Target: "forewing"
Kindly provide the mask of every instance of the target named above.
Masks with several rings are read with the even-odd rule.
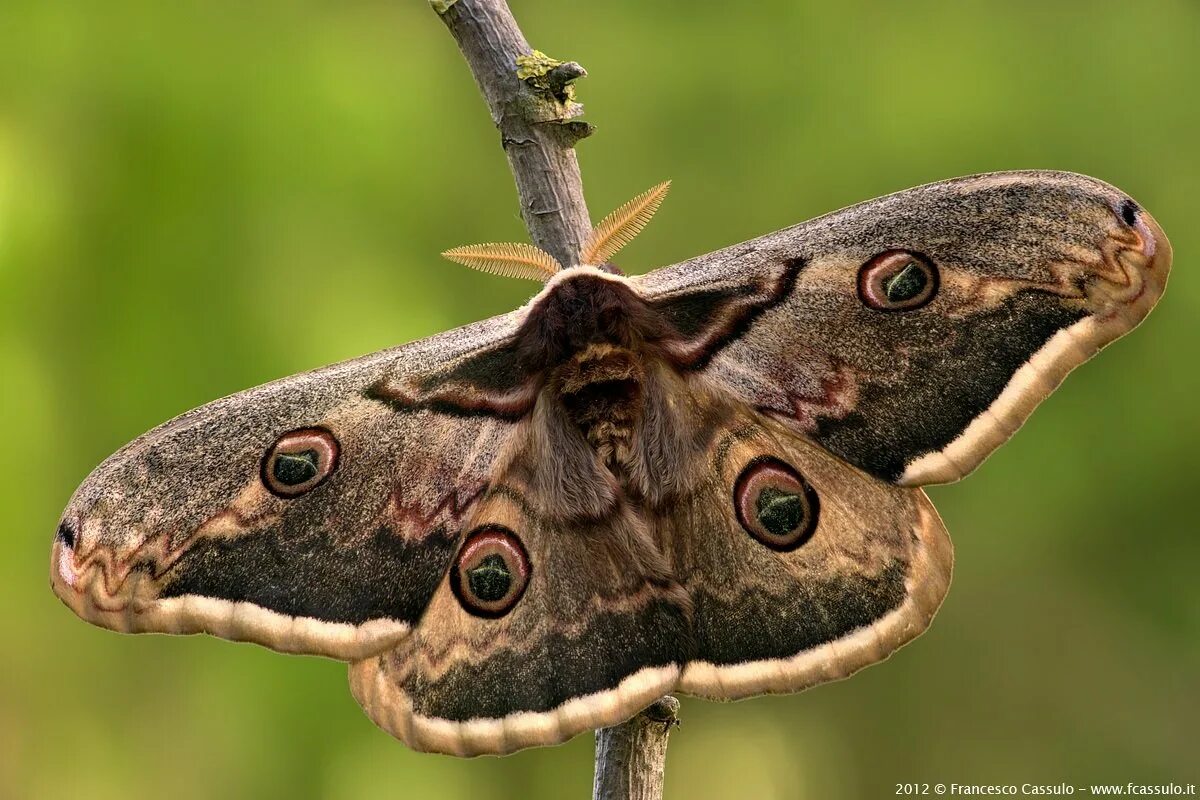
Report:
[[[953,481],[968,473],[1010,435],[1073,368],[1139,323],[1163,292],[1171,259],[1170,246],[1157,223],[1128,196],[1093,178],[1058,172],[1013,172],[977,176],[928,185],[858,205],[764,237],[643,276],[636,281],[644,297],[685,326],[684,334],[704,348],[694,365],[756,409],[816,441],[846,461],[886,481],[908,485]],[[938,270],[936,291],[926,305],[906,310],[880,310],[863,301],[859,270],[874,257],[891,251],[911,252],[927,258]],[[756,298],[745,315],[725,314],[741,298]]]
[[[472,414],[448,414],[426,404],[398,399],[399,386],[453,384],[453,372],[469,360],[501,360],[520,317],[513,313],[409,345],[268,384],[198,408],[140,437],[99,466],[76,492],[62,518],[52,560],[52,586],[68,606],[93,623],[125,632],[207,633],[256,642],[278,650],[353,659],[394,646],[423,613],[457,545],[462,522],[490,480],[494,463],[504,453],[515,425],[481,399]],[[299,458],[284,466],[316,472],[312,489],[302,482],[295,491],[272,478],[269,456],[283,441],[300,441]],[[510,363],[508,372],[515,385],[518,370]]]

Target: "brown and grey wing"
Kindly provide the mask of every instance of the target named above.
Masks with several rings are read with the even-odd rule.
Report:
[[[750,414],[717,435],[709,455],[709,478],[689,499],[665,511],[656,520],[656,534],[693,603],[693,652],[679,683],[680,691],[716,699],[733,699],[756,694],[793,692],[846,676],[887,656],[927,628],[949,587],[953,560],[951,542],[934,508],[920,489],[901,488],[876,480],[774,423]]]
[[[480,400],[472,414],[448,414],[406,391],[419,383],[427,395],[440,380],[449,387],[464,362],[501,361],[519,319],[509,314],[426,340],[272,383],[205,405],[145,434],[100,465],[77,490],[61,520],[51,564],[53,589],[76,613],[97,624],[125,632],[208,633],[288,651],[354,659],[392,647],[424,612],[457,546],[461,524],[492,477],[495,462],[505,451],[516,427],[502,398],[493,410]]]
[[[811,438],[854,465],[886,481],[914,486],[955,480],[967,474],[1011,434],[1074,367],[1138,324],[1163,292],[1171,259],[1171,247],[1155,220],[1126,195],[1097,179],[1059,172],[1011,172],[976,176],[928,185],[871,201],[637,279],[642,295],[663,310],[693,347],[690,364],[764,413]]]
[[[393,650],[350,665],[351,691],[374,723],[415,749],[460,755],[501,754],[532,746],[556,744],[582,732],[624,721],[675,686],[688,648],[689,601],[670,575],[641,518],[619,499],[606,515],[591,522],[554,520],[531,506],[531,486],[521,458],[471,511],[462,545],[438,586],[423,618]]]

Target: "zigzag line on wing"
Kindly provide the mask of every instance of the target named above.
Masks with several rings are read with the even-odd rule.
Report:
[[[398,484],[392,493],[389,503],[388,514],[403,537],[423,536],[435,527],[435,523],[442,519],[456,524],[475,503],[487,488],[487,483],[479,482],[460,498],[460,486],[454,486],[445,494],[440,497],[431,510],[425,511],[420,498],[406,503],[402,495],[403,487]]]
[[[820,418],[843,418],[854,409],[857,383],[854,377],[854,369],[842,362],[832,373],[828,373],[820,378],[820,394],[804,394],[782,386],[789,408],[785,409],[769,406],[758,405],[759,412],[778,420],[790,423],[798,423],[801,429],[808,432],[816,430]]]
[[[247,515],[233,508],[227,508],[212,516],[173,546],[174,532],[164,531],[154,534],[144,534],[136,546],[123,556],[119,556],[110,548],[97,545],[73,567],[80,576],[91,567],[98,567],[105,595],[110,598],[115,597],[124,587],[133,569],[141,562],[151,567],[148,573],[150,581],[158,581],[173,568],[192,542],[211,526],[221,520],[232,519],[236,526],[245,529],[257,524],[265,515]],[[96,598],[97,607],[107,611],[123,610],[128,603],[122,603],[117,607],[106,607]]]
[[[1145,279],[1142,271],[1149,259],[1146,240],[1138,231],[1118,230],[1108,232],[1102,243],[1095,248],[1074,246],[1046,265],[1051,280],[997,277],[980,278],[960,302],[978,309],[990,308],[1021,291],[1036,291],[1051,294],[1066,300],[1083,302],[1089,313],[1111,316],[1122,314],[1122,306],[1136,302],[1145,292]]]

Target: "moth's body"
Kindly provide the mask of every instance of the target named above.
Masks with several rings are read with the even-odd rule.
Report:
[[[952,559],[949,538],[919,485],[960,479],[1006,439],[1072,368],[1141,321],[1164,288],[1171,249],[1154,220],[1121,192],[1093,179],[1061,173],[1027,172],[978,176],[909,190],[637,278],[585,265],[556,271],[552,260],[517,246],[464,249],[464,257],[551,274],[544,288],[521,310],[412,344],[251,390],[200,408],[147,434],[99,466],[72,498],[55,539],[51,578],[57,594],[82,617],[117,630],[209,633],[351,661],[351,689],[374,721],[416,748],[464,754],[509,752],[621,721],[668,690],[724,699],[807,688],[882,659],[926,628],[948,588]]]
[[[655,313],[631,290],[624,279],[604,277],[593,268],[583,267],[564,275],[538,302],[547,307],[536,312],[540,323],[521,347],[529,354],[529,367],[546,375],[545,388],[537,401],[561,406],[555,412],[566,416],[602,462],[628,488],[629,471],[637,469],[636,429],[643,422],[648,395],[647,382],[655,378],[657,355],[652,352],[652,342],[661,338],[665,327]]]
[[[529,416],[533,440],[554,443],[541,458],[562,463],[551,471],[577,487],[572,493],[566,486],[546,486],[544,512],[564,520],[603,517],[620,496],[656,509],[678,499],[694,460],[701,455],[716,426],[732,413],[695,382],[689,382],[677,365],[687,358],[686,343],[665,315],[644,299],[630,280],[585,266],[562,271],[528,306],[528,321],[516,335],[520,375],[537,376],[532,383],[535,397]]]

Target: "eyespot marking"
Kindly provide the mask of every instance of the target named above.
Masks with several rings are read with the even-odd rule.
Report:
[[[761,456],[752,460],[742,471],[735,482],[733,500],[737,519],[744,529],[765,546],[778,551],[792,551],[809,540],[815,531],[819,515],[819,497],[801,474],[782,460],[769,456]]]
[[[296,453],[279,453],[276,457],[273,467],[273,475],[276,480],[285,485],[292,486],[300,484],[310,480],[318,474],[318,454],[316,450],[310,449]]]
[[[866,262],[859,270],[857,287],[860,300],[867,306],[878,311],[893,312],[913,310],[922,307],[932,300],[938,289],[939,277],[938,270],[931,260],[921,254],[904,250],[889,250],[875,256]]]
[[[335,470],[339,456],[339,445],[332,433],[322,428],[305,428],[288,432],[280,436],[264,456],[261,466],[261,478],[264,484],[273,494],[285,498],[293,498],[305,494],[323,483]]]
[[[468,535],[451,569],[450,580],[452,591],[467,612],[479,617],[496,618],[505,615],[521,598],[528,584],[530,573],[529,559],[524,547],[514,532],[500,525],[484,525]]]

